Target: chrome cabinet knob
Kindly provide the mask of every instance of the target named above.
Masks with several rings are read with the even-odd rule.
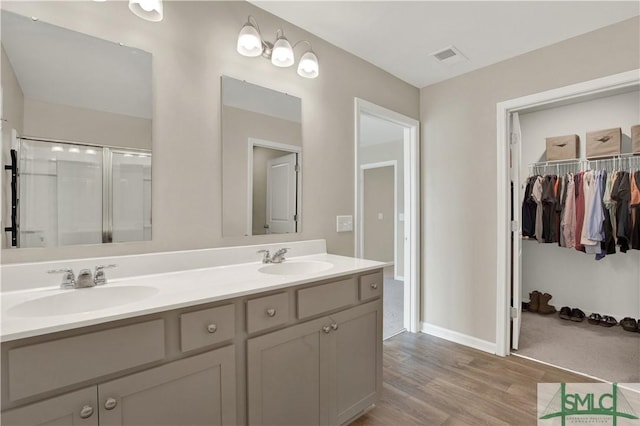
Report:
[[[215,333],[217,330],[217,325],[215,324],[211,324],[207,325],[207,331],[210,333]]]
[[[378,284],[376,283],[374,283],[370,285],[371,289],[377,290],[376,289],[378,288]]]
[[[82,419],[86,419],[92,416],[92,415],[94,411],[93,407],[89,405],[84,405],[86,406],[83,406],[80,412],[80,416]]]
[[[338,330],[339,327],[337,323],[332,323],[331,325],[331,329],[334,330]]]
[[[322,331],[326,334],[330,333],[331,329],[331,327],[329,326],[323,326],[322,329]]]
[[[105,409],[110,410],[114,409],[117,405],[117,400],[114,398],[109,398],[105,401],[105,403],[104,405]]]
[[[276,314],[276,309],[272,308],[270,308],[266,310],[266,314],[270,317],[274,317]]]

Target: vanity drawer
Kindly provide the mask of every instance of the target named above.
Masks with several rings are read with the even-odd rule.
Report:
[[[186,313],[180,315],[181,341],[181,350],[184,352],[225,341],[231,339],[235,336],[235,306],[232,304]]]
[[[285,292],[249,300],[247,303],[247,332],[251,333],[279,325],[285,324],[289,318],[289,294]]]
[[[359,290],[360,298],[361,301],[367,300],[378,297],[382,294],[383,286],[383,276],[381,272],[371,274],[360,276]]]
[[[165,328],[163,318],[141,323],[104,330],[16,348],[8,351],[9,385],[9,399],[13,401],[80,382],[159,360],[165,358]]]
[[[299,319],[305,318],[354,304],[357,300],[356,287],[354,278],[348,278],[348,279],[298,290],[297,295],[297,310]]]

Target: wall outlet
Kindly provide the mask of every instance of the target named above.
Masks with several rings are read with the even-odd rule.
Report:
[[[336,231],[339,232],[349,232],[353,231],[353,216],[351,215],[338,215],[336,218],[337,227]]]

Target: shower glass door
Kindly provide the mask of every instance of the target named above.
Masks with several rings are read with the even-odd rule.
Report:
[[[102,243],[102,154],[100,149],[69,144],[23,140],[20,147],[20,178],[19,183],[20,247],[47,247],[63,245]]]

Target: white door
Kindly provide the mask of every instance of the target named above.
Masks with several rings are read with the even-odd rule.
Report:
[[[512,195],[511,199],[512,207],[512,230],[511,234],[512,238],[511,250],[512,266],[511,282],[512,294],[512,303],[511,312],[516,314],[512,316],[512,349],[518,350],[521,325],[522,305],[522,297],[521,293],[522,285],[522,277],[521,262],[522,250],[521,215],[522,191],[520,175],[521,148],[520,150],[521,132],[518,113],[511,114],[511,175]]]
[[[297,174],[296,170],[297,158],[297,153],[292,153],[274,159],[268,160],[267,167],[267,205],[266,218],[270,233],[292,233],[296,232],[296,225],[297,213],[296,209],[297,183]]]

